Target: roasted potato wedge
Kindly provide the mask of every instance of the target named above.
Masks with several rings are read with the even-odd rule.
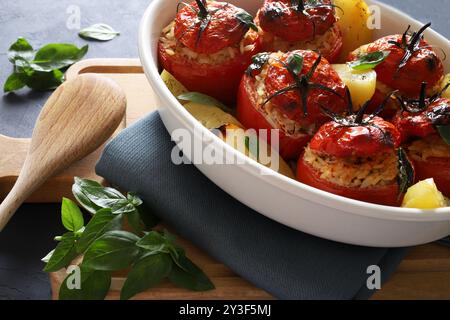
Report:
[[[355,70],[350,67],[346,64],[337,64],[332,66],[339,75],[342,80],[348,87],[351,93],[353,105],[355,109],[359,109],[364,103],[372,98],[375,92],[377,83],[377,73],[373,70],[361,71]]]
[[[349,53],[362,45],[372,42],[373,30],[369,29],[368,22],[371,16],[368,5],[362,0],[334,0],[334,4],[337,6],[336,11],[340,21],[338,22],[343,34],[343,48],[340,61],[345,61]]]
[[[447,205],[447,202],[445,197],[443,195],[438,189],[433,179],[426,179],[428,180],[421,181],[409,188],[404,198],[403,202],[402,207],[408,208],[427,209],[434,209],[448,206]]]
[[[161,73],[161,77],[163,81],[174,96],[177,97],[182,94],[188,92],[187,88],[185,88],[183,84],[182,84],[171,74],[167,71],[165,70]]]

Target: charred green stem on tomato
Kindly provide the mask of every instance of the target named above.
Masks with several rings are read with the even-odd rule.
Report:
[[[383,135],[383,142],[385,145],[389,145],[393,146],[393,141],[391,135],[387,132],[378,126],[373,123],[373,119],[381,113],[384,109],[387,103],[391,97],[395,92],[390,93],[384,100],[382,104],[371,114],[367,117],[365,117],[366,112],[371,102],[370,100],[363,104],[360,110],[356,113],[354,112],[350,90],[346,87],[346,96],[348,107],[347,116],[342,116],[337,114],[330,110],[325,106],[321,105],[322,112],[329,117],[335,122],[339,124],[339,127],[362,127],[360,126],[370,127],[374,128],[380,131]]]
[[[311,90],[316,89],[323,90],[331,93],[335,95],[340,98],[344,98],[334,90],[326,86],[317,83],[311,82],[311,79],[319,65],[323,56],[320,55],[311,68],[306,74],[300,75],[303,68],[304,61],[303,57],[297,54],[293,54],[288,58],[287,63],[281,62],[286,69],[294,79],[294,84],[286,87],[276,92],[267,98],[263,105],[267,104],[269,102],[274,98],[283,94],[293,91],[298,92],[301,98],[303,111],[305,117],[308,116],[308,112],[307,103],[309,94]]]
[[[401,43],[399,43],[396,41],[389,41],[389,43],[396,46],[406,52],[401,60],[397,70],[402,69],[408,62],[414,54],[416,52],[423,48],[420,46],[421,42],[424,38],[424,32],[431,26],[431,22],[422,27],[418,32],[413,32],[408,41],[409,32],[412,26],[408,26],[407,30],[403,33]]]

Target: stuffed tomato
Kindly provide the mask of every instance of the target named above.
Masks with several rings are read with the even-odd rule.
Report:
[[[401,202],[402,195],[413,182],[414,178],[414,168],[403,150],[399,148],[401,142],[400,133],[394,125],[377,116],[371,115],[364,115],[364,108],[356,115],[350,115],[346,117],[337,117],[331,113],[334,120],[323,125],[311,141],[298,161],[297,176],[299,181],[324,191],[356,200],[383,205],[398,206]]]
[[[321,112],[321,105],[325,105],[338,114],[343,114],[346,108],[345,99],[345,86],[328,61],[312,51],[299,50],[291,52],[262,53],[254,57],[253,62],[242,79],[238,95],[237,114],[238,119],[246,128],[274,130],[279,131],[279,151],[284,160],[297,159],[305,146],[319,127],[327,121],[327,117]],[[267,140],[271,143],[269,134]]]
[[[425,91],[425,84],[422,88],[422,97],[418,100],[402,101],[402,109],[394,118],[393,122],[400,131],[406,144],[406,149],[410,158],[414,163],[416,170],[416,176],[419,181],[434,178],[436,184],[438,188],[445,196],[450,197],[450,148],[449,144],[450,138],[450,99],[442,98],[438,96],[428,99],[424,99]]]
[[[441,59],[429,44],[424,39],[423,34],[432,23],[428,23],[417,32],[410,33],[410,28],[407,29],[404,34],[400,34],[387,36],[367,45],[362,46],[350,54],[348,61],[352,63],[359,62],[374,63],[377,74],[377,89],[372,100],[372,109],[379,105],[387,94],[394,91],[398,91],[401,96],[406,98],[413,99],[418,98],[420,93],[420,86],[423,82],[427,82],[429,86],[427,96],[432,96],[438,92],[444,75],[444,67]],[[392,102],[386,107],[385,116],[390,117],[396,113],[398,105]]]
[[[263,50],[268,51],[276,51],[280,50],[285,52],[300,49],[306,49],[320,52],[327,60],[333,63],[339,58],[343,45],[343,40],[342,33],[338,24],[335,9],[330,0],[317,1],[309,0],[285,0],[279,1],[269,0],[265,0],[263,6],[258,12],[256,22],[262,30],[261,32],[263,40]]]
[[[252,17],[244,10],[225,2],[198,0],[184,6],[179,10],[175,19],[164,29],[160,38],[158,48],[160,65],[174,76],[189,90],[203,93],[214,97],[228,104],[235,103],[236,94],[242,75],[251,62],[251,57],[261,50],[261,41]]]

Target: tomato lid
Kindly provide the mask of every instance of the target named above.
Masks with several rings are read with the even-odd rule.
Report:
[[[334,6],[332,5],[331,0],[314,1],[312,0],[283,0],[279,1],[271,0],[265,0],[263,7],[258,11],[258,19],[261,27],[264,31],[269,32],[287,41],[292,42],[314,39],[315,35],[322,35],[331,28],[336,21]]]
[[[365,115],[361,121],[357,120],[357,115],[353,115],[336,121],[331,121],[322,126],[312,140],[310,144],[310,148],[319,153],[339,158],[356,157],[361,157],[365,158],[369,157],[398,148],[400,145],[400,134],[394,125],[376,116]]]
[[[233,46],[239,43],[250,28],[256,28],[253,23],[253,18],[246,11],[226,2],[197,0],[186,5],[178,11],[175,21],[175,36],[182,44],[195,52],[200,53],[213,54],[227,47]]]
[[[444,74],[444,69],[442,61],[433,49],[423,37],[423,33],[432,24],[427,24],[418,31],[410,35],[409,32],[409,27],[403,35],[392,35],[384,37],[364,47],[365,53],[371,53],[379,51],[386,51],[390,52],[389,56],[375,68],[378,76],[378,80],[393,89],[402,91],[401,93],[411,98],[418,97],[420,93],[420,85],[424,82],[428,82],[430,90],[441,81]],[[351,60],[359,58],[356,56],[352,56]]]

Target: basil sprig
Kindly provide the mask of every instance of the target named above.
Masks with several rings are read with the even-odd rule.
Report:
[[[254,22],[252,15],[250,15],[247,11],[243,10],[236,14],[236,19],[237,19],[243,24],[247,27],[255,31],[258,31],[258,27],[257,26]]]
[[[357,60],[348,63],[348,64],[352,69],[360,71],[364,71],[368,70],[373,69],[381,63],[390,55],[390,51],[376,51],[359,56]]]
[[[110,26],[106,24],[102,23],[98,23],[83,29],[79,32],[79,36],[84,39],[91,40],[104,41],[108,41],[113,39],[119,35],[121,33],[115,30]]]
[[[398,158],[399,176],[398,180],[399,188],[399,196],[402,196],[414,183],[415,176],[415,172],[414,168],[405,151],[403,148],[398,148]]]
[[[105,298],[110,288],[112,272],[126,269],[130,269],[129,273],[121,292],[121,299],[128,299],[160,283],[163,279],[167,278],[177,286],[191,290],[200,291],[213,290],[214,286],[207,276],[191,261],[187,258],[183,249],[177,245],[175,237],[166,231],[162,232],[153,230],[157,220],[145,209],[142,201],[137,195],[130,193],[125,196],[116,189],[105,187],[94,181],[76,178],[73,187],[74,195],[83,208],[94,214],[89,222],[85,227],[82,212],[75,203],[68,199],[63,199],[61,216],[63,225],[68,232],[59,237],[54,238],[60,243],[42,260],[46,263],[45,272],[55,272],[70,265],[75,258],[83,255],[83,262],[79,265],[81,274],[81,289],[69,289],[68,283],[72,275],[68,275],[61,285],[59,298],[63,300],[97,300]],[[134,220],[133,232],[123,230],[123,222],[127,219],[129,226]],[[151,222],[146,224],[142,221]]]
[[[88,45],[78,49],[75,45],[62,43],[52,44],[48,44],[36,51],[27,40],[21,37],[16,40],[10,47],[8,51],[8,58],[14,67],[14,71],[7,79],[4,85],[4,92],[12,92],[20,89],[26,86],[35,90],[48,90],[56,88],[63,82],[65,69],[76,62],[82,59],[86,54],[88,50]]]
[[[449,125],[443,126],[445,125],[443,125],[436,126],[436,127],[439,133],[442,138],[447,144],[449,147],[450,145],[450,127]]]

